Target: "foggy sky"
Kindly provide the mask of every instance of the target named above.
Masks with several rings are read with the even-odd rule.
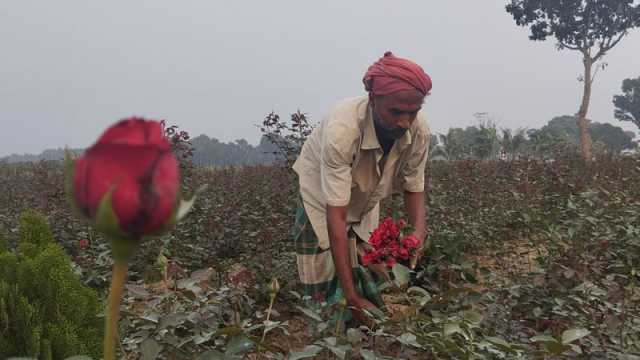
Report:
[[[554,116],[577,113],[582,85],[576,80],[583,68],[577,51],[556,51],[554,42],[529,42],[527,29],[518,27],[504,10],[505,0],[424,1],[338,0],[323,1],[169,0],[98,1],[64,0],[58,1],[6,0],[0,10],[0,156],[16,153],[38,153],[46,148],[90,146],[103,129],[120,118],[137,115],[166,120],[197,136],[203,133],[227,142],[243,137],[255,145],[261,135],[256,126],[272,109],[284,116],[301,108],[316,122],[332,103],[344,97],[364,94],[361,79],[366,68],[387,50],[416,61],[432,76],[434,86],[425,106],[432,131],[441,132],[453,126],[475,125],[474,112],[489,112],[500,127],[540,127]],[[610,65],[596,77],[589,117],[595,121],[612,123],[634,131],[633,125],[613,119],[612,95],[619,93],[622,79],[640,76],[640,31],[635,30],[604,59]]]

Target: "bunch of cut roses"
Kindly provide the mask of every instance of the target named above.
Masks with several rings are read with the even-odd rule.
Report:
[[[393,267],[396,263],[402,263],[406,264],[409,260],[417,252],[420,243],[417,237],[411,233],[410,228],[402,218],[396,222],[392,217],[386,217],[372,233],[369,239],[370,248],[365,250],[362,260],[364,266],[371,264],[385,264],[389,267]]]

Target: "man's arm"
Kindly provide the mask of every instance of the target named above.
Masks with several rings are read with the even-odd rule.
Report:
[[[411,268],[413,269],[422,255],[422,250],[424,247],[424,242],[427,234],[426,223],[426,214],[425,197],[424,192],[412,192],[404,191],[404,199],[406,210],[409,216],[409,220],[414,229],[414,234],[420,242],[417,253],[411,260]]]
[[[327,220],[329,237],[335,270],[348,303],[356,308],[361,309],[374,308],[375,306],[359,294],[354,285],[349,244],[346,228],[347,206],[331,206],[327,205]]]

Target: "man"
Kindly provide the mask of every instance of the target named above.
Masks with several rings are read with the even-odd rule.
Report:
[[[399,58],[388,52],[378,61],[370,66],[363,79],[368,96],[346,99],[335,105],[306,141],[292,169],[298,174],[302,206],[298,210],[294,231],[299,275],[306,295],[332,303],[344,296],[352,308],[362,310],[384,305],[371,282],[371,274],[358,265],[358,253],[379,223],[379,201],[395,193],[403,192],[409,220],[421,245],[426,235],[424,184],[430,134],[421,107],[432,86],[431,79],[420,66],[406,59]],[[410,261],[414,267],[421,252]],[[362,313],[356,311],[355,316],[362,320]]]

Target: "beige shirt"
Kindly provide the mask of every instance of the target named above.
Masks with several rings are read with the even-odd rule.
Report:
[[[403,191],[414,192],[424,192],[425,168],[428,152],[430,133],[424,114],[420,111],[410,129],[394,143],[384,162],[384,169],[380,169],[378,164],[383,156],[383,150],[377,138],[368,98],[368,96],[345,99],[332,107],[329,113],[307,139],[298,158],[292,167],[298,175],[300,191],[306,212],[319,242],[319,248],[326,249],[330,247],[327,225],[326,206],[348,206],[347,215],[347,224],[353,228],[360,238],[368,240],[371,233],[379,224],[379,202],[386,197]]]

